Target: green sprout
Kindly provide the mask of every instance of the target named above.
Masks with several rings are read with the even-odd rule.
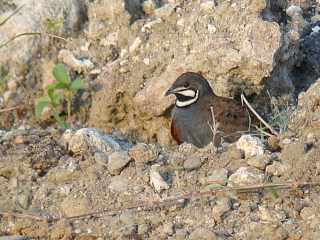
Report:
[[[35,108],[35,113],[37,118],[41,118],[43,111],[46,107],[50,107],[53,113],[52,114],[55,120],[56,120],[60,127],[64,128],[68,128],[70,126],[65,121],[59,114],[59,109],[62,105],[65,100],[67,104],[67,119],[70,123],[70,118],[72,114],[72,100],[76,93],[80,90],[85,88],[83,80],[78,78],[72,81],[66,69],[63,64],[57,64],[53,70],[53,75],[56,81],[48,85],[46,90],[47,92],[46,96],[41,97],[38,101]]]

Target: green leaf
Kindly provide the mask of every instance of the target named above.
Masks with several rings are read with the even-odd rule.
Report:
[[[47,97],[43,97],[39,99],[36,105],[35,109],[35,113],[37,118],[41,118],[43,110],[44,110],[44,108],[49,106],[50,104],[50,99]]]
[[[63,89],[67,88],[68,85],[63,82],[56,82],[52,83],[47,86],[47,90]]]
[[[58,64],[54,67],[53,72],[53,74],[55,78],[58,82],[61,82],[67,84],[68,86],[71,82],[69,74],[66,69],[64,65],[62,64]]]
[[[72,82],[70,87],[71,91],[76,92],[81,89],[84,89],[85,87],[84,81],[83,80],[78,78],[79,79],[77,79],[73,81]]]
[[[61,102],[63,98],[63,93],[61,92],[56,92],[52,94],[52,99],[51,97],[52,102],[54,105],[55,106],[60,105]]]

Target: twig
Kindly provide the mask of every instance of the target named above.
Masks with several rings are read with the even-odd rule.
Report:
[[[21,6],[14,10],[10,15],[0,22],[0,26],[4,25],[7,21],[19,12],[24,6],[25,5],[21,5]]]
[[[0,113],[6,112],[18,109],[20,107],[16,106],[15,107],[11,107],[2,109],[0,109]]]
[[[59,217],[54,218],[49,216],[47,217],[39,216],[32,214],[26,214],[11,212],[0,212],[0,216],[7,217],[25,218],[43,222],[52,223],[57,222],[61,220],[67,220],[71,221],[76,220],[83,219],[91,217],[97,217],[100,215],[114,215],[122,212],[128,210],[136,210],[140,211],[153,209],[156,207],[166,207],[180,204],[184,204],[186,200],[193,200],[214,195],[220,192],[225,192],[248,193],[255,192],[263,190],[271,189],[276,190],[289,190],[300,189],[304,187],[311,187],[320,186],[320,182],[285,182],[287,183],[264,184],[254,185],[239,187],[222,187],[206,191],[198,191],[190,192],[174,197],[170,197],[163,199],[158,200],[146,201],[135,203],[124,208],[112,209],[107,209],[105,210],[92,212],[85,214],[63,218]]]
[[[271,133],[278,137],[279,137],[279,133],[275,130],[260,116],[254,109],[242,93],[241,95],[241,99],[242,105],[244,102],[247,106],[256,117],[271,131]]]
[[[48,222],[48,218],[37,215],[24,213],[20,213],[4,211],[0,211],[0,216],[7,217],[13,217],[18,218],[31,219],[37,221]]]
[[[18,34],[14,36],[5,42],[0,44],[0,49],[6,46],[10,43],[17,39],[18,38],[25,36],[33,36],[38,35],[36,36],[46,35],[52,38],[55,38],[66,41],[67,43],[67,39],[64,38],[53,34],[37,32],[26,32],[28,33],[24,33]]]
[[[214,113],[213,108],[214,107],[210,106],[211,115],[212,119],[212,123],[211,125],[209,121],[208,124],[211,130],[213,135],[212,137],[212,139],[213,137],[212,142],[214,146],[216,135],[218,132],[219,123],[217,122],[216,121]]]

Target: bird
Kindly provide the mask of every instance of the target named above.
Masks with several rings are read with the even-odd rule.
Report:
[[[174,140],[179,144],[186,142],[194,145],[199,148],[203,148],[213,141],[214,146],[219,146],[223,139],[229,142],[236,141],[240,136],[239,132],[248,130],[250,124],[250,118],[247,109],[234,99],[218,96],[214,93],[209,83],[200,73],[192,72],[185,72],[177,78],[170,88],[165,92],[165,96],[175,95],[176,99],[175,104],[171,113],[171,134]]]

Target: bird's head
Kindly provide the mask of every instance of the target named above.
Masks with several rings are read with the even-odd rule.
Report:
[[[191,105],[195,103],[200,99],[205,96],[209,95],[213,95],[212,89],[207,80],[198,73],[190,72],[186,72],[177,78],[170,88],[165,94],[167,96],[173,94],[176,96],[176,107],[186,107]]]

